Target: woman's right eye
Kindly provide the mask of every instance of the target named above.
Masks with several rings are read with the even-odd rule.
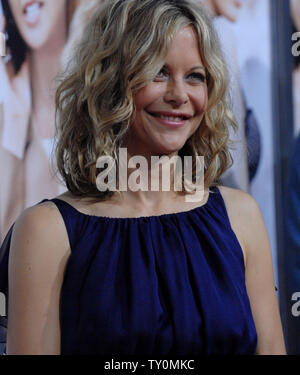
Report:
[[[163,67],[157,74],[158,75],[156,75],[154,80],[161,80],[168,76],[168,74],[167,70]]]

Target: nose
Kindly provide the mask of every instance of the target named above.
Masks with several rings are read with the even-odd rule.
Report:
[[[188,95],[186,90],[185,83],[180,80],[170,80],[166,89],[165,98],[164,98],[166,102],[171,104],[175,106],[179,106],[188,102]]]

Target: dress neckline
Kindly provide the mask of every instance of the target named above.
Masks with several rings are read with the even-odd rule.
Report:
[[[57,201],[61,202],[67,206],[72,210],[78,214],[83,216],[100,220],[111,221],[136,221],[143,220],[147,221],[148,220],[173,218],[184,215],[183,216],[194,213],[200,210],[206,209],[210,202],[212,198],[212,194],[220,192],[217,187],[211,187],[209,191],[208,197],[205,203],[200,206],[195,207],[189,210],[182,211],[157,215],[142,216],[136,217],[119,217],[99,216],[85,213],[80,211],[72,205],[63,199],[57,198],[49,199],[52,201]]]

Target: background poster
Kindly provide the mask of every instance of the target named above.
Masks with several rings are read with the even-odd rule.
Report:
[[[61,187],[55,177],[51,167],[50,159],[54,133],[54,116],[55,112],[54,103],[55,77],[61,67],[61,56],[67,42],[71,20],[76,6],[76,1],[57,0],[53,1],[48,0],[29,2],[14,0],[2,0],[3,13],[0,23],[1,31],[6,33],[7,56],[0,61],[1,88],[2,96],[0,123],[0,172],[2,177],[0,191],[0,236],[2,240],[10,227],[23,209],[36,203],[45,198],[52,197],[59,194]]]
[[[2,177],[0,187],[0,242],[3,240],[10,227],[25,208],[33,205],[46,198],[52,198],[67,190],[56,173],[55,157],[53,153],[55,126],[55,112],[54,97],[58,74],[66,68],[77,40],[80,38],[84,28],[95,8],[101,5],[101,0],[50,0],[36,1],[0,0],[3,8],[0,17],[0,31],[6,34],[6,56],[0,60],[1,93],[0,98],[0,173]]]

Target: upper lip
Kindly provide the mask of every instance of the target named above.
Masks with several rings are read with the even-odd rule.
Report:
[[[26,8],[31,5],[35,3],[37,3],[41,5],[43,5],[43,1],[31,0],[27,0],[26,2],[26,0],[22,2],[22,10],[24,14],[26,9]]]
[[[156,111],[147,111],[152,115],[161,115],[171,117],[179,117],[185,119],[189,119],[193,116],[190,114],[179,112],[174,112]]]

